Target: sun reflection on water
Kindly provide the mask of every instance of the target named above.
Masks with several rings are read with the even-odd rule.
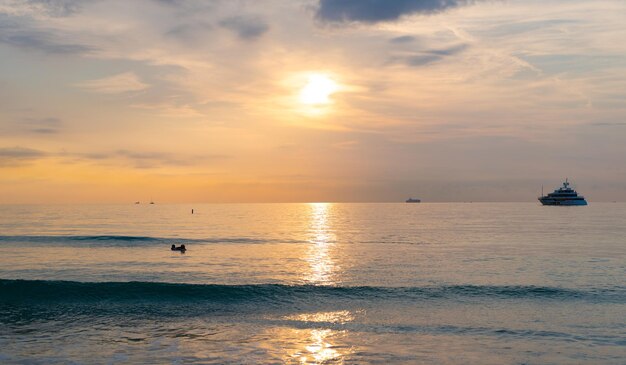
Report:
[[[350,311],[346,310],[341,311],[325,312],[307,313],[303,313],[284,317],[284,319],[289,320],[307,322],[325,322],[337,324],[343,324],[354,320],[354,315]]]
[[[327,337],[333,332],[329,329],[315,329],[311,331],[311,344],[305,347],[315,363],[323,363],[338,358],[341,354],[330,346],[332,345],[327,341]],[[300,357],[301,363],[310,363],[307,356],[305,355]]]
[[[301,347],[289,356],[292,361],[302,364],[329,364],[327,363],[339,364],[343,363],[346,356],[354,352],[353,348],[349,346],[338,346],[337,339],[345,335],[348,332],[344,330],[335,330],[328,328],[315,328],[307,330],[295,330],[302,334]],[[285,317],[286,320],[295,321],[321,323],[343,324],[352,321],[354,318],[352,312],[343,310],[345,311],[309,313],[301,314]]]
[[[304,281],[310,284],[314,284],[331,285],[336,284],[335,273],[337,268],[331,254],[331,250],[335,244],[336,237],[329,225],[332,204],[328,203],[310,203],[311,213],[309,227],[309,240],[312,244],[308,250],[305,259],[309,264],[309,270],[305,275]]]

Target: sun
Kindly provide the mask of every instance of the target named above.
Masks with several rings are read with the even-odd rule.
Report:
[[[339,90],[339,84],[336,82],[327,75],[323,74],[313,74],[308,76],[308,80],[305,86],[300,90],[299,99],[302,104],[317,106],[332,104],[331,95]]]

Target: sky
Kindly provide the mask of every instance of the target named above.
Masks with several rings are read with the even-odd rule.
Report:
[[[393,202],[413,197],[428,201],[536,201],[543,184],[546,191],[556,188],[567,177],[589,201],[626,201],[626,0],[212,0],[0,0],[0,203],[128,203],[153,200],[158,203],[227,202]]]

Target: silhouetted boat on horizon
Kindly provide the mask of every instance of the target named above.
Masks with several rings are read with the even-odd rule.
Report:
[[[407,203],[419,203],[422,201],[419,199],[410,198],[405,201]]]

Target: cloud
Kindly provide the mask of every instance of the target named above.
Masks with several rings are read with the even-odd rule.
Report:
[[[75,84],[75,86],[79,87],[92,92],[108,94],[124,93],[134,91],[140,91],[148,88],[150,86],[142,82],[134,72],[126,72],[119,74],[99,79],[85,81]]]
[[[391,1],[387,0],[320,0],[316,15],[317,19],[327,22],[354,22],[373,23],[389,21],[394,21],[405,15],[416,14],[431,14],[441,12],[451,8],[469,4],[473,2],[472,0],[395,0]]]
[[[269,26],[262,20],[256,17],[242,16],[237,16],[224,19],[220,22],[221,26],[235,33],[241,40],[256,40],[269,30]]]
[[[409,66],[422,66],[440,61],[447,57],[455,55],[464,51],[469,46],[466,44],[461,44],[442,49],[434,49],[416,52],[417,53],[407,56],[393,58],[391,63],[401,62]]]
[[[29,118],[23,119],[21,125],[23,130],[31,133],[40,134],[54,134],[59,133],[62,125],[61,119],[52,117],[48,117],[46,118]]]
[[[189,162],[183,159],[179,159],[169,153],[153,152],[141,152],[126,150],[116,150],[112,157],[124,159],[131,163],[136,168],[153,168],[164,165],[173,166],[184,166],[189,165]]]
[[[17,147],[0,148],[0,166],[18,166],[29,162],[46,156],[46,153],[41,151],[29,148]]]
[[[63,17],[71,15],[79,11],[82,5],[88,1],[86,0],[27,0],[22,2],[24,5],[29,6],[35,10],[39,10],[51,16],[58,17]]]
[[[49,17],[58,18],[71,16],[79,12],[84,5],[94,2],[96,0],[2,0],[0,3],[0,12],[3,12],[21,16],[28,15],[38,17]]]
[[[4,123],[0,123],[0,135],[11,136],[25,136],[32,137],[35,135],[50,135],[60,133],[63,128],[63,122],[61,119],[53,117],[48,117],[46,118],[18,118],[11,121],[8,120]]]
[[[169,153],[155,152],[141,152],[122,149],[114,152],[111,157],[121,158],[127,160],[133,167],[145,169],[150,168],[154,168],[162,166],[174,166],[178,167],[189,166],[193,166],[201,162],[221,160],[229,158],[225,155],[206,155],[186,156]]]
[[[64,42],[58,39],[53,31],[48,29],[41,29],[28,25],[23,24],[5,15],[0,14],[0,43],[4,43],[16,47],[26,49],[33,49],[51,54],[84,54],[89,53],[95,50],[93,47],[81,44]]]
[[[221,154],[209,154],[189,155],[165,152],[143,151],[135,151],[126,149],[122,149],[106,152],[47,152],[34,149],[16,146],[0,148],[0,167],[12,167],[24,165],[36,160],[44,158],[61,158],[64,162],[69,164],[85,162],[94,162],[101,165],[120,165],[140,169],[150,169],[162,167],[186,167],[221,161],[228,159],[232,156]]]
[[[626,126],[626,122],[594,122],[589,124],[592,126],[603,127]]]
[[[189,2],[186,0],[152,0],[156,3],[172,7],[176,7],[177,8],[186,6]]]
[[[413,36],[406,35],[404,36],[395,37],[389,40],[390,43],[400,44],[411,43],[417,40],[417,38]]]
[[[58,43],[51,39],[49,35],[42,32],[34,31],[28,31],[19,33],[5,32],[2,29],[2,35],[0,35],[0,42],[22,48],[30,48],[53,54],[68,54],[85,53],[91,51],[91,47],[78,44],[70,44]]]
[[[215,154],[189,155],[166,152],[142,151],[137,151],[125,149],[120,149],[115,151],[95,152],[69,152],[65,151],[54,155],[65,159],[66,163],[94,162],[99,165],[112,166],[112,165],[123,166],[139,169],[153,169],[163,167],[187,167],[201,165],[208,162],[222,161],[231,157],[227,155]]]
[[[205,39],[207,33],[212,30],[212,26],[210,24],[201,22],[196,24],[186,24],[178,25],[172,28],[165,33],[166,36],[175,38],[179,40],[186,41],[200,42]]]

